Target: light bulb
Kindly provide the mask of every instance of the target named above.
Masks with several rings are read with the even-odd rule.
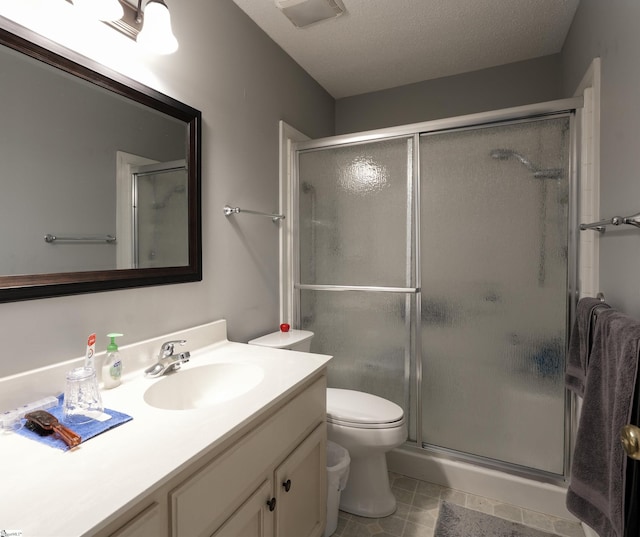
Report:
[[[158,54],[170,54],[174,52],[178,49],[178,42],[172,32],[170,14],[168,8],[164,2],[160,0],[150,0],[145,7],[143,27],[137,37],[137,42],[146,49]]]
[[[104,21],[116,21],[121,19],[124,14],[123,8],[119,1],[120,0],[73,0],[73,4],[87,16],[93,19]]]

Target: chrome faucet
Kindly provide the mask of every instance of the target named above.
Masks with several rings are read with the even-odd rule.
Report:
[[[174,355],[175,345],[183,346],[186,342],[186,340],[171,340],[163,343],[160,350],[157,363],[156,363],[145,370],[145,376],[152,378],[156,378],[169,372],[179,370],[182,364],[188,362],[190,357],[190,352],[186,351]]]

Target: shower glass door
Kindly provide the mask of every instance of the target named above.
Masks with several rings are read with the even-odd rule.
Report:
[[[565,409],[564,368],[568,299],[567,284],[570,116],[495,126],[429,134],[420,137],[421,239],[422,439],[424,444],[560,475],[564,473]]]
[[[312,351],[334,355],[328,373],[328,383],[333,387],[363,390],[390,399],[408,411],[409,360],[411,353],[411,312],[416,296],[414,263],[412,255],[414,239],[414,135],[368,143],[315,149],[298,153],[299,271],[296,287],[301,328],[313,331]]]
[[[133,260],[135,268],[147,268],[173,266],[184,266],[188,264],[188,243],[185,239],[188,235],[188,209],[186,201],[188,182],[187,166],[183,160],[139,166],[135,167],[132,171],[133,231]]]
[[[572,283],[573,247],[568,246],[573,113],[551,110],[529,119],[501,118],[499,111],[487,115],[475,126],[457,118],[376,132],[301,143],[297,145],[294,179],[295,219],[293,295],[296,325],[315,333],[311,351],[334,355],[328,367],[328,386],[370,392],[400,404],[409,420],[409,439],[415,446],[530,476],[554,480],[566,474],[568,423],[563,375]]]

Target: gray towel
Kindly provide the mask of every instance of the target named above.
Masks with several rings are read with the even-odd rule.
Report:
[[[570,482],[566,502],[568,510],[595,530],[602,537],[623,537],[625,477],[627,458],[619,440],[620,428],[629,422],[636,383],[640,345],[640,322],[612,309],[599,310],[594,328],[592,348],[589,358],[583,405],[577,435]]]
[[[591,344],[591,336],[592,316],[596,308],[610,308],[609,305],[597,298],[586,297],[580,300],[577,305],[575,321],[570,337],[565,374],[565,383],[566,387],[583,398],[584,394],[588,360]]]

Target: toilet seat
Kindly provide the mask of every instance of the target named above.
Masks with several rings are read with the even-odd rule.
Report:
[[[405,422],[403,409],[396,404],[383,398],[367,393],[352,390],[332,388],[327,388],[327,421],[333,424],[356,428],[369,429],[384,429],[402,427]]]

